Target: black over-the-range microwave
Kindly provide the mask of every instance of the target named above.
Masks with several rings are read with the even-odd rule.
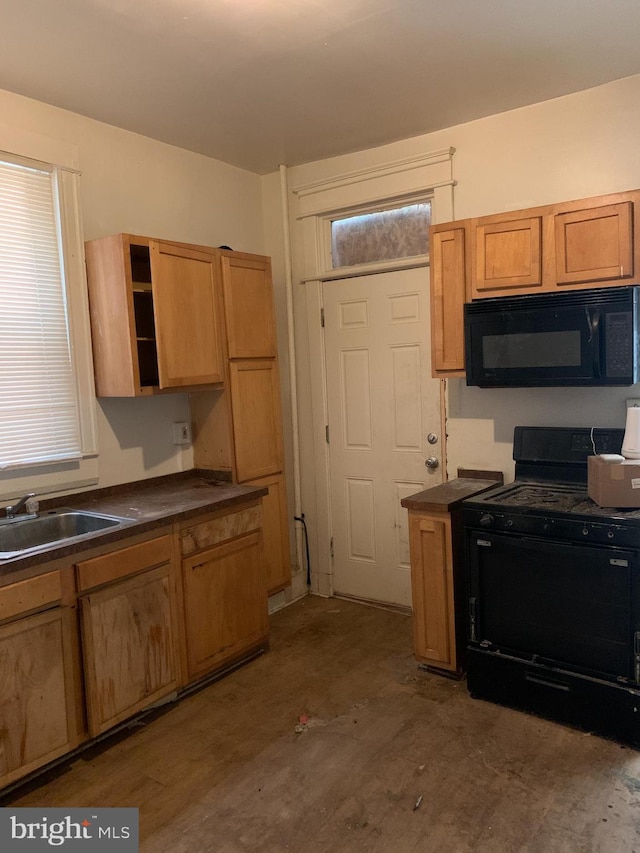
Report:
[[[466,384],[483,387],[581,386],[631,385],[639,381],[640,284],[560,293],[488,298],[466,304],[464,309]]]

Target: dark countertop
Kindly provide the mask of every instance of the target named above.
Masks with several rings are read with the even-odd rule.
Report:
[[[44,546],[37,551],[18,557],[0,560],[0,576],[26,569],[95,547],[114,542],[178,521],[186,520],[211,512],[235,506],[266,495],[269,489],[262,487],[236,485],[221,479],[216,479],[214,472],[195,470],[179,474],[145,480],[54,499],[41,501],[40,512],[65,507],[116,516],[125,519],[123,525]]]
[[[483,492],[500,485],[500,481],[493,479],[465,478],[459,477],[402,499],[400,504],[407,509],[432,512],[445,512],[449,511],[464,499]]]

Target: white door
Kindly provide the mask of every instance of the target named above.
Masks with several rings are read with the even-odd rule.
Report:
[[[440,381],[431,379],[428,340],[429,320],[428,269],[419,268],[326,282],[323,287],[329,439],[331,523],[335,593],[399,605],[411,605],[407,512],[399,505],[402,498],[442,481],[442,465],[430,470],[424,464],[428,457],[440,458]],[[435,444],[428,443],[429,433],[438,438]]]

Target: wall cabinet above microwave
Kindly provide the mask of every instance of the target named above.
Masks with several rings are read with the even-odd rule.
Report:
[[[431,287],[432,373],[434,377],[464,376],[464,303],[483,298],[628,285],[640,277],[640,209],[633,210],[640,202],[640,189],[621,193],[436,225],[431,227]]]
[[[131,397],[219,384],[225,379],[221,341],[221,307],[219,257],[214,249],[120,234],[87,242],[85,247],[97,395]]]

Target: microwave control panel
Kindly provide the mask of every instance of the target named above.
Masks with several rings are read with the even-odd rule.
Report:
[[[611,377],[623,377],[632,373],[634,358],[634,351],[632,316],[630,312],[606,313],[605,325],[606,339],[606,376]]]

